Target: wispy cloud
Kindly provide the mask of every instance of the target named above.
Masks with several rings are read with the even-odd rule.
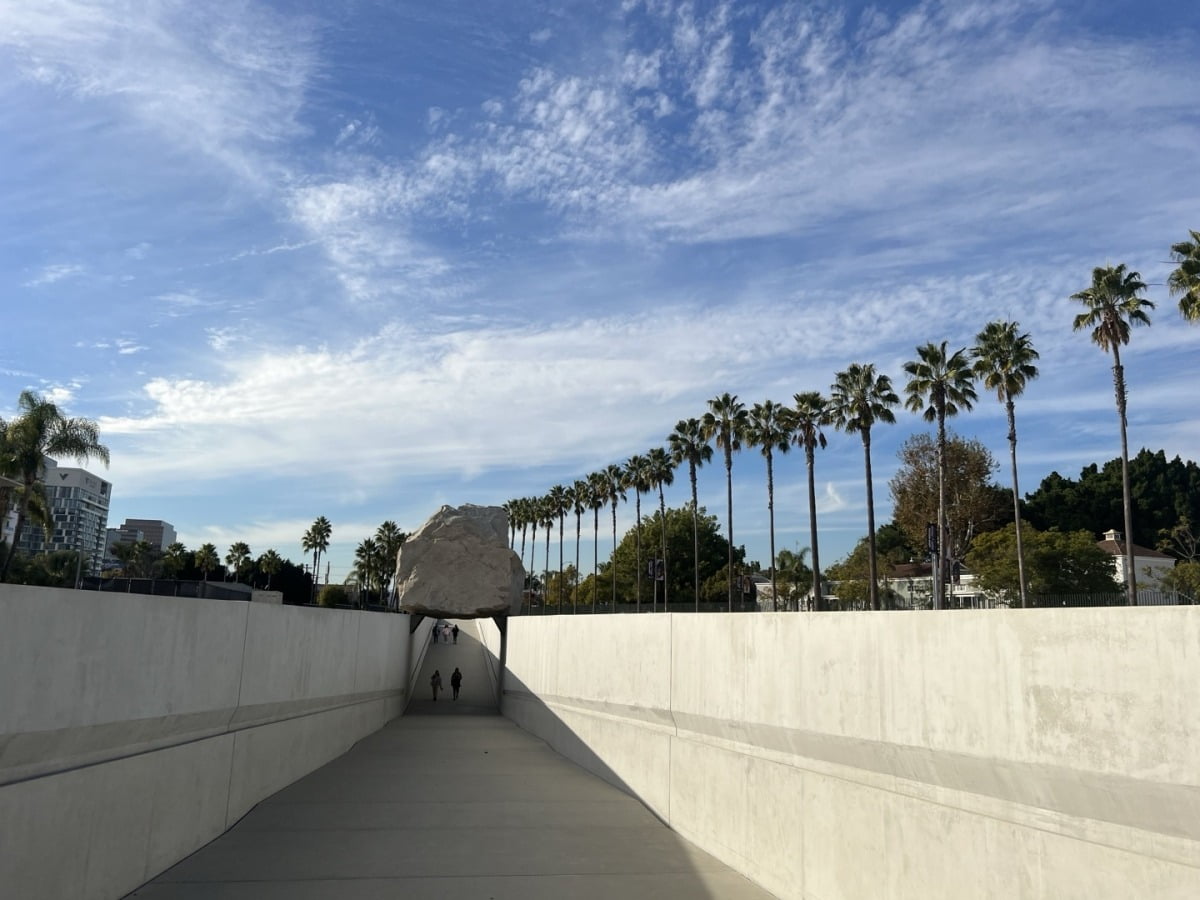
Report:
[[[43,268],[40,273],[24,283],[23,287],[38,287],[51,284],[83,273],[83,266],[77,264],[52,264]]]

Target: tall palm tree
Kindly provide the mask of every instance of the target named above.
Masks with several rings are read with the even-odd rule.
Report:
[[[939,345],[928,343],[917,348],[918,359],[904,363],[903,369],[910,377],[905,389],[908,398],[905,404],[910,411],[922,413],[926,422],[937,422],[938,497],[937,534],[934,573],[934,609],[945,608],[945,587],[948,559],[945,485],[947,473],[945,420],[961,411],[969,411],[977,398],[973,383],[974,375],[966,348],[947,354],[947,341]]]
[[[1150,320],[1147,310],[1154,309],[1154,303],[1138,295],[1147,288],[1136,271],[1128,271],[1124,263],[1114,266],[1093,268],[1091,286],[1070,296],[1086,307],[1086,311],[1075,316],[1073,326],[1075,331],[1090,329],[1092,341],[1104,351],[1111,351],[1113,358],[1113,379],[1120,428],[1125,536],[1125,564],[1127,604],[1136,605],[1137,597],[1132,545],[1133,534],[1131,489],[1128,468],[1127,417],[1127,390],[1119,348],[1129,342],[1131,326],[1142,324],[1149,326]]]
[[[1200,231],[1189,230],[1191,239],[1172,244],[1171,251],[1172,260],[1179,265],[1168,277],[1168,285],[1170,296],[1179,296],[1179,310],[1184,319],[1193,322],[1200,322]]]
[[[355,570],[362,592],[359,605],[366,606],[371,592],[378,580],[380,556],[379,549],[379,544],[373,537],[368,537],[359,543],[355,551]]]
[[[558,606],[558,612],[561,613],[563,600],[563,540],[564,520],[566,513],[570,508],[569,489],[562,485],[557,485],[552,488],[547,497],[551,513],[557,515],[559,530],[558,540],[559,550]]]
[[[531,613],[535,591],[534,587],[536,559],[537,532],[540,521],[540,498],[529,498],[528,514],[531,528],[530,551],[529,580],[530,610]]]
[[[1015,398],[1023,393],[1027,383],[1038,376],[1038,370],[1034,363],[1040,356],[1031,343],[1029,334],[1019,334],[1017,321],[994,321],[989,323],[978,333],[972,353],[975,360],[974,371],[987,389],[995,391],[1000,402],[1004,403],[1007,416],[1010,453],[1016,546],[1021,608],[1027,607],[1027,587],[1024,569],[1017,463],[1017,434],[1015,420]]]
[[[44,457],[70,457],[82,462],[96,458],[109,465],[109,449],[100,442],[97,423],[85,418],[69,418],[62,415],[56,405],[30,389],[19,394],[18,406],[21,413],[3,426],[3,452],[0,456],[0,473],[21,482],[17,491],[16,519],[11,543],[0,572],[0,582],[5,580],[31,506],[35,502],[34,495],[40,492],[37,486],[44,474]]]
[[[662,577],[664,606],[664,611],[668,610],[669,561],[667,555],[667,536],[664,487],[672,485],[674,478],[674,463],[666,448],[657,447],[650,450],[646,456],[648,480],[652,488],[657,489],[660,503]],[[654,578],[655,585],[659,579],[657,566]]]
[[[804,449],[806,458],[812,566],[812,577],[813,607],[815,611],[824,611],[824,602],[821,589],[815,491],[815,450],[819,447],[823,450],[828,444],[822,429],[828,422],[828,400],[817,391],[796,393],[793,398],[794,402],[795,428],[792,440]]]
[[[699,570],[697,469],[712,458],[713,450],[704,434],[700,419],[690,418],[676,422],[675,430],[668,436],[668,444],[673,462],[677,465],[688,462],[692,500],[691,505],[693,528],[694,592],[695,609],[698,613],[700,591]]]
[[[607,500],[611,507],[612,523],[613,551],[610,568],[612,595],[612,612],[616,612],[617,593],[616,588],[616,560],[615,556],[617,545],[617,510],[619,502],[626,500],[624,481],[624,471],[618,464],[611,464],[605,468],[604,473],[607,483],[606,494]]]
[[[891,408],[900,403],[887,375],[877,374],[873,364],[852,363],[846,370],[836,373],[831,389],[828,420],[835,427],[848,433],[857,433],[861,436],[864,450],[868,521],[868,557],[870,606],[874,610],[879,610],[876,540],[873,497],[873,481],[870,452],[872,427],[878,422],[892,424],[896,420]]]
[[[546,613],[549,602],[549,551],[551,532],[555,520],[558,516],[559,510],[557,502],[552,494],[548,494],[539,500],[538,510],[541,524],[545,533],[545,540],[543,594],[542,613]]]
[[[753,447],[759,447],[766,461],[771,565],[771,578],[773,609],[779,611],[776,574],[777,564],[775,547],[773,459],[774,452],[786,453],[789,449],[796,425],[792,411],[787,407],[769,399],[761,403],[757,403],[750,409],[745,437],[748,444]]]
[[[274,549],[269,549],[261,555],[258,560],[258,567],[267,577],[265,589],[270,591],[271,577],[281,571],[283,560]]]
[[[501,505],[508,517],[510,537],[510,549],[515,550],[515,540],[517,525],[517,519],[515,513],[516,506],[520,501],[514,498],[507,501]]]
[[[528,582],[530,570],[525,565],[525,551],[527,534],[530,523],[530,502],[528,498],[522,498],[516,501],[511,514],[515,522],[519,525],[521,536],[521,542],[520,557],[522,566],[526,573],[526,581]]]
[[[188,551],[183,543],[176,541],[168,546],[163,557],[163,566],[165,574],[172,579],[177,579],[184,569],[187,563]]]
[[[207,578],[209,572],[217,568],[219,564],[219,559],[217,550],[214,544],[210,543],[205,543],[194,553],[194,562],[196,566],[202,573],[202,580],[206,582]]]
[[[592,600],[592,613],[595,613],[598,591],[598,530],[599,512],[607,502],[609,487],[607,474],[602,470],[588,475],[589,495],[589,505],[593,512],[594,522],[594,546]]]
[[[393,520],[386,520],[378,526],[374,536],[378,549],[380,560],[379,570],[381,602],[386,594],[390,595],[391,583],[394,577],[400,548],[407,537],[406,533],[402,532]]]
[[[578,589],[581,578],[580,569],[581,518],[584,512],[591,504],[591,488],[587,479],[578,479],[573,484],[570,490],[570,497],[572,508],[576,518],[575,575],[575,583],[573,587],[573,614],[578,612]]]
[[[734,588],[732,491],[732,452],[741,449],[741,442],[748,420],[748,415],[744,406],[737,397],[727,392],[707,402],[709,409],[701,418],[702,432],[706,441],[711,439],[724,454],[727,486],[728,595],[728,610],[732,611]]]
[[[636,557],[635,571],[636,585],[636,609],[640,613],[642,560],[641,547],[641,514],[640,501],[641,495],[651,489],[646,457],[634,454],[625,462],[623,469],[623,486],[628,490],[633,490],[635,494],[635,535]]]
[[[235,581],[240,580],[247,563],[251,557],[250,547],[244,542],[239,541],[232,544],[229,549],[225,558],[225,563],[232,571]]]

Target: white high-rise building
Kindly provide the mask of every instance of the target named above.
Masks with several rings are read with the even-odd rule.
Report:
[[[29,555],[64,550],[83,552],[84,574],[99,574],[104,549],[112,484],[81,468],[59,466],[53,459],[45,458],[44,463],[44,487],[54,529],[48,536],[42,528],[27,521],[17,543],[18,551]]]

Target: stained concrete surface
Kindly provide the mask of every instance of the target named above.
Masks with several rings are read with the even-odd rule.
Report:
[[[430,645],[405,715],[357,744],[351,751],[256,806],[234,828],[129,896],[154,900],[237,900],[261,898],[365,900],[369,898],[527,900],[570,897],[582,900],[661,898],[759,900],[772,895],[678,836],[647,811],[639,801],[570,762],[499,714],[474,621],[460,621],[459,643]],[[460,700],[453,701],[448,678],[456,665],[465,675]],[[429,678],[436,667],[446,687],[435,703],[430,697]]]

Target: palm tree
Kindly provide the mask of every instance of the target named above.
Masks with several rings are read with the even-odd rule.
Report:
[[[276,574],[282,569],[283,560],[274,549],[269,549],[260,556],[257,562],[258,567],[261,572],[267,576],[265,589],[270,591],[271,577]]]
[[[314,522],[312,527],[315,543],[314,581],[318,578],[321,558],[329,548],[332,532],[331,523],[323,516],[319,516]]]
[[[163,557],[163,566],[165,574],[172,579],[177,579],[185,567],[187,562],[188,551],[183,543],[176,541],[168,546]]]
[[[612,612],[616,612],[617,593],[616,588],[616,560],[615,556],[617,545],[617,514],[618,502],[626,500],[623,470],[619,465],[611,464],[603,470],[607,482],[606,497],[611,506],[613,545],[613,551],[610,568],[612,595]]]
[[[905,363],[903,369],[910,377],[905,389],[908,398],[905,404],[910,411],[922,413],[926,422],[937,422],[938,495],[937,536],[934,571],[934,609],[945,608],[944,588],[947,571],[947,533],[945,486],[947,470],[945,420],[962,410],[969,411],[976,398],[973,382],[974,376],[966,348],[947,355],[947,341],[939,345],[928,343],[917,348],[918,359]]]
[[[1032,363],[1040,357],[1030,341],[1030,334],[1018,334],[1018,322],[992,321],[976,337],[976,344],[971,353],[975,359],[974,371],[987,389],[995,391],[1000,402],[1004,403],[1007,416],[1011,466],[1016,547],[1020,588],[1021,608],[1027,607],[1027,587],[1024,570],[1017,464],[1017,434],[1015,420],[1015,398],[1023,393],[1027,382],[1037,377],[1039,369]]]
[[[561,615],[563,599],[563,535],[565,514],[570,507],[570,502],[567,488],[561,485],[555,485],[546,497],[550,507],[549,511],[557,516],[559,529],[558,543],[559,547],[558,611]]]
[[[693,527],[694,592],[695,609],[698,613],[700,591],[699,570],[697,469],[712,458],[713,450],[704,434],[700,419],[690,418],[676,422],[675,430],[668,436],[671,457],[675,465],[679,465],[684,461],[688,462],[692,501],[691,507]]]
[[[1172,245],[1171,252],[1172,260],[1180,265],[1168,276],[1168,285],[1170,296],[1179,296],[1179,310],[1184,319],[1193,322],[1200,321],[1200,231],[1189,230],[1191,240],[1179,242]]]
[[[388,591],[395,573],[400,547],[407,538],[407,534],[401,531],[396,523],[391,520],[385,520],[377,529],[374,537],[377,545],[380,559],[379,574],[381,600]]]
[[[1132,544],[1133,537],[1131,488],[1128,467],[1127,419],[1127,391],[1119,348],[1129,342],[1131,326],[1142,324],[1149,326],[1150,320],[1147,310],[1154,308],[1154,303],[1138,295],[1147,288],[1136,271],[1127,271],[1124,263],[1114,266],[1093,268],[1091,286],[1072,295],[1071,299],[1084,304],[1087,309],[1075,317],[1073,325],[1075,331],[1092,329],[1091,338],[1096,345],[1113,355],[1113,379],[1120,428],[1126,560],[1125,565],[1127,603],[1136,606],[1137,599]]]
[[[538,500],[538,512],[541,524],[545,533],[545,542],[543,592],[542,613],[546,613],[549,602],[549,549],[551,533],[554,521],[558,514],[556,503],[549,494]]]
[[[97,424],[87,418],[65,418],[56,405],[35,392],[27,389],[20,394],[18,404],[21,414],[3,425],[3,452],[0,456],[0,473],[21,482],[17,492],[16,518],[12,541],[0,572],[0,583],[6,579],[24,525],[44,471],[44,458],[65,456],[84,462],[92,458],[100,459],[107,466],[110,458],[108,448],[100,442]]]
[[[824,602],[821,590],[815,493],[815,448],[825,449],[827,441],[821,429],[828,421],[828,400],[817,391],[809,391],[794,394],[795,429],[793,435],[793,441],[804,448],[807,470],[812,566],[813,607],[815,611],[824,611]]]
[[[636,609],[640,613],[642,563],[641,558],[641,521],[640,500],[641,494],[650,490],[649,476],[646,457],[639,455],[633,455],[626,461],[623,471],[623,485],[627,490],[632,489],[635,494],[635,535],[636,557],[635,573],[636,579]]]
[[[570,497],[571,507],[575,515],[576,521],[575,581],[573,588],[573,614],[577,613],[580,564],[581,522],[582,514],[590,505],[590,483],[585,479],[577,479],[570,489]]]
[[[229,549],[225,558],[226,565],[230,567],[234,576],[235,580],[240,580],[243,570],[251,556],[250,549],[246,543],[238,541],[232,544]]]
[[[531,528],[530,551],[529,582],[530,606],[531,613],[535,590],[534,587],[536,558],[537,532],[540,521],[540,498],[528,498],[528,515]]]
[[[369,536],[358,544],[355,553],[355,572],[358,578],[362,593],[359,601],[361,606],[366,606],[372,589],[378,580],[380,557],[380,550],[379,541]]]
[[[701,417],[702,433],[706,441],[714,440],[717,447],[723,450],[726,470],[727,490],[728,592],[728,610],[732,611],[734,588],[732,490],[732,452],[741,448],[742,436],[747,424],[748,416],[744,406],[735,395],[725,393],[707,402],[710,409]]]
[[[661,447],[657,447],[650,450],[647,455],[647,475],[651,487],[657,489],[660,502],[662,580],[663,588],[664,612],[668,610],[669,562],[667,556],[667,538],[664,487],[672,485],[674,477],[674,464],[667,450]],[[655,585],[659,579],[657,566],[654,579]]]
[[[753,405],[750,410],[745,438],[750,446],[760,448],[766,462],[767,478],[772,590],[773,608],[778,611],[777,579],[776,575],[777,563],[775,551],[773,457],[775,451],[785,453],[789,450],[795,427],[794,416],[789,408],[770,400]]]
[[[515,540],[517,524],[517,519],[515,513],[516,506],[521,502],[517,499],[510,499],[501,505],[508,517],[510,537],[510,549],[515,550]]]
[[[860,434],[864,448],[868,522],[868,557],[870,606],[874,610],[879,610],[876,541],[873,496],[873,482],[870,451],[871,429],[876,422],[895,423],[895,415],[890,409],[900,403],[887,375],[877,375],[873,364],[852,363],[846,370],[837,373],[832,385],[828,411],[828,421],[841,431]]]
[[[219,558],[215,545],[211,543],[205,543],[194,553],[194,561],[195,565],[202,573],[202,580],[206,582],[208,573],[218,567],[219,563]]]
[[[593,571],[592,612],[595,613],[598,590],[598,526],[599,512],[607,501],[609,487],[607,475],[604,471],[590,473],[587,479],[589,487],[589,505],[593,512],[594,522],[594,550]]]

